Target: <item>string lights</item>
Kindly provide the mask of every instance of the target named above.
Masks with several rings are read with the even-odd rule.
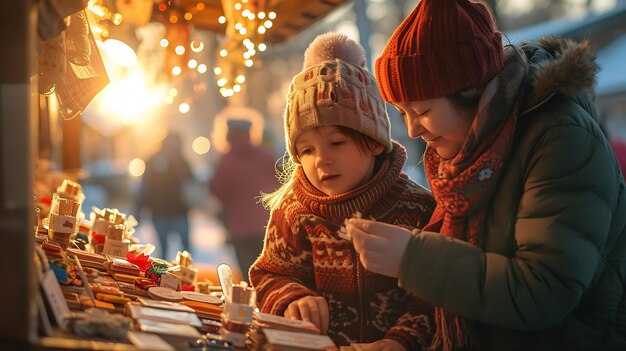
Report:
[[[184,77],[203,75],[208,72],[208,68],[201,55],[205,47],[204,42],[197,37],[193,38],[190,32],[190,23],[195,16],[206,9],[206,5],[201,1],[191,8],[183,9],[175,6],[172,1],[165,1],[157,5],[159,15],[163,18],[162,22],[166,23],[166,30],[165,37],[160,40],[160,46],[166,50],[166,70],[171,82],[179,81]],[[177,106],[180,113],[184,115],[190,112],[192,102],[206,90],[206,83],[196,83],[193,87],[193,96],[183,96],[174,88],[169,89],[169,93],[165,99],[165,104]]]
[[[225,97],[229,97],[241,91],[246,79],[246,71],[255,65],[255,55],[266,50],[265,38],[266,34],[272,27],[276,16],[275,12],[266,12],[266,0],[221,0],[225,15],[218,17],[218,23],[226,25],[226,35],[227,39],[218,50],[217,63],[213,70],[220,94]]]
[[[90,0],[87,5],[89,16],[95,20],[89,22],[92,23],[92,29],[95,39],[101,41],[106,40],[109,36],[108,24],[119,25],[122,23],[122,15],[107,8],[102,0]]]

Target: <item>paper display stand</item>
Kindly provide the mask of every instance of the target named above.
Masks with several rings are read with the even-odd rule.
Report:
[[[232,301],[232,287],[234,284],[234,280],[232,271],[229,265],[222,263],[217,268],[217,272],[220,284],[222,288],[222,293],[226,302]]]
[[[79,274],[80,277],[83,282],[84,290],[86,294],[91,300],[95,300],[95,297],[92,290],[81,264],[77,256],[74,256],[75,263],[76,263]]]
[[[63,318],[65,314],[69,312],[69,309],[59,284],[53,271],[48,269],[43,275],[41,282],[41,286],[49,306],[57,325],[63,329],[65,329],[65,322]]]

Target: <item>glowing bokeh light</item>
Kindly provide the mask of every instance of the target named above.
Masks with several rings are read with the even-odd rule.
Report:
[[[145,171],[146,166],[144,161],[143,160],[139,158],[135,158],[129,163],[128,170],[131,175],[135,177],[139,177],[143,175]]]
[[[207,153],[210,149],[211,148],[211,144],[208,138],[201,136],[196,138],[195,138],[192,144],[192,148],[195,153],[199,155],[202,155]]]
[[[149,88],[145,78],[140,70],[131,72],[123,78],[118,80],[112,80],[97,97],[94,106],[100,114],[127,126],[133,126],[147,119],[151,115],[152,111],[161,106],[168,96],[167,91],[163,86],[153,87]]]
[[[179,106],[179,112],[183,114],[184,114],[188,113],[190,109],[190,105],[187,103],[181,103]]]
[[[190,43],[190,47],[192,51],[196,53],[201,52],[204,48],[204,44],[201,40],[195,39]]]
[[[106,56],[118,65],[123,67],[130,68],[137,64],[137,56],[134,50],[130,46],[123,42],[119,40],[113,39],[108,39],[103,42],[103,50]]]

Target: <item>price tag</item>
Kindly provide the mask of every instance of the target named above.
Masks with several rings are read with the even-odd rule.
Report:
[[[41,281],[41,285],[56,322],[59,327],[65,329],[65,324],[63,317],[65,313],[69,312],[69,309],[59,284],[52,270],[45,272]]]
[[[160,287],[169,288],[175,291],[180,291],[180,287],[181,283],[180,278],[169,272],[167,272],[161,276]]]
[[[197,279],[198,270],[187,266],[183,266],[182,268],[181,266],[181,273],[183,284],[188,286],[196,283]]]
[[[128,252],[129,246],[128,242],[121,241],[117,240],[114,240],[106,238],[105,241],[103,252],[106,255],[117,257],[126,257]]]

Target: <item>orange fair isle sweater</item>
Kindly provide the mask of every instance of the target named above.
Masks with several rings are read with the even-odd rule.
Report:
[[[257,304],[263,312],[282,315],[290,303],[304,296],[323,296],[328,303],[330,312],[330,324],[328,333],[337,345],[371,342],[384,338],[394,339],[404,345],[407,350],[425,350],[432,340],[432,307],[398,287],[397,279],[369,272],[364,269],[351,242],[338,237],[337,232],[345,219],[350,218],[359,210],[365,219],[372,217],[379,221],[414,228],[424,226],[428,221],[435,205],[431,194],[411,180],[401,171],[406,158],[406,150],[395,142],[393,150],[380,165],[372,180],[365,185],[348,193],[329,197],[320,192],[309,183],[301,169],[292,191],[272,213],[267,227],[263,252],[249,272],[251,281],[257,291]]]

